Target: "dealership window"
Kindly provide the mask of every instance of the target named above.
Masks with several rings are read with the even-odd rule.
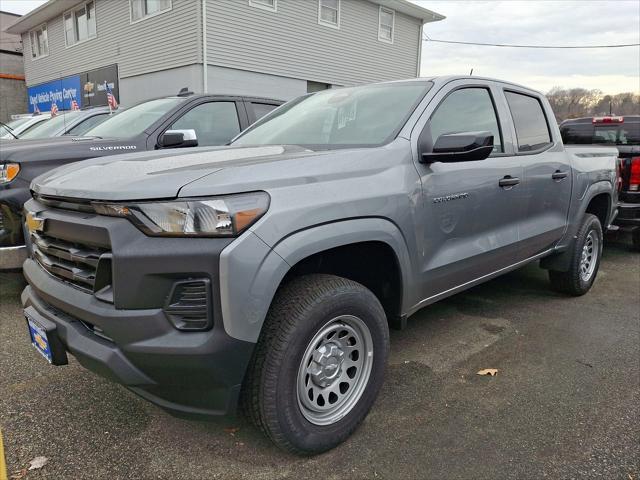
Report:
[[[260,8],[266,10],[273,11],[273,12],[277,11],[277,0],[249,0],[249,5],[255,7]]]
[[[131,23],[171,10],[172,6],[172,0],[130,0]]]
[[[339,28],[340,22],[340,0],[318,0],[318,24],[329,26],[335,28]]]
[[[506,90],[505,95],[513,118],[519,151],[529,151],[541,149],[551,144],[551,138],[548,123],[541,104],[537,98],[528,95],[507,91]]]
[[[64,20],[65,38],[66,46],[70,46],[96,37],[95,1],[89,1],[77,8],[64,14]]]
[[[395,11],[381,6],[379,10],[379,21],[378,40],[389,43],[393,43],[394,37],[394,33]]]
[[[30,32],[30,39],[32,58],[37,58],[49,55],[47,31],[47,25],[43,24]]]

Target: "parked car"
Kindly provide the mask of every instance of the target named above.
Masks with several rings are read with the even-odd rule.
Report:
[[[4,124],[0,124],[0,139],[4,139],[6,140],[20,138],[21,135],[26,133],[38,126],[43,122],[47,121],[51,117],[40,114],[42,115],[26,116],[21,117]]]
[[[301,454],[319,453],[343,442],[367,415],[382,384],[389,348],[388,324],[402,327],[409,315],[432,303],[539,259],[554,289],[573,295],[584,295],[595,282],[601,255],[603,233],[616,212],[616,149],[608,147],[564,147],[545,95],[514,84],[476,77],[447,77],[404,81],[325,91],[297,99],[279,108],[237,137],[229,147],[126,155],[89,160],[53,170],[32,182],[33,198],[25,205],[33,252],[22,268],[28,283],[21,297],[34,345],[54,365],[66,364],[68,351],[86,368],[112,379],[163,408],[179,414],[206,416],[232,413],[240,402],[248,416],[280,447]]]
[[[590,117],[566,120],[561,123],[560,129],[564,143],[580,145],[589,144],[600,144],[613,145],[619,150],[620,166],[620,188],[618,210],[618,215],[614,223],[619,226],[631,230],[633,243],[636,249],[640,251],[640,114],[631,116],[612,116]]]
[[[20,136],[20,140],[42,139],[62,136],[67,135],[82,136],[89,130],[101,123],[120,111],[119,109],[111,113],[108,107],[93,107],[83,110],[69,111],[61,112],[56,116]]]
[[[93,157],[110,156],[125,152],[225,144],[259,117],[283,103],[278,100],[251,97],[220,95],[196,95],[184,91],[179,95],[147,101],[113,116],[86,132],[84,137],[73,136],[5,142],[0,147],[0,270],[19,268],[26,257],[26,248],[21,226],[23,204],[30,197],[29,184],[35,177],[57,166]]]

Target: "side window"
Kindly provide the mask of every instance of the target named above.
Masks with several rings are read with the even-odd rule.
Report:
[[[240,126],[235,102],[208,102],[197,106],[185,114],[172,125],[169,129],[174,130],[193,129],[196,133],[199,146],[209,146],[222,145],[228,142],[240,132]]]
[[[95,115],[88,118],[87,119],[71,128],[67,133],[69,135],[81,136],[85,134],[89,130],[100,123],[109,118],[109,115],[105,113],[106,114]]]
[[[503,150],[498,120],[489,91],[484,88],[464,88],[453,92],[446,97],[431,117],[430,124],[433,142],[441,135],[451,133],[490,131],[494,137],[494,152],[502,152]]]
[[[260,103],[250,103],[253,109],[254,115],[254,121],[258,120],[276,108],[277,108],[277,105],[264,104]]]
[[[551,139],[548,124],[541,104],[538,98],[527,95],[506,91],[505,95],[513,118],[519,151],[530,151],[539,149],[551,143]]]

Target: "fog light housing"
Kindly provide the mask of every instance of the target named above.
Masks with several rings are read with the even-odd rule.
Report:
[[[211,281],[208,279],[198,279],[196,280],[189,280],[179,281],[174,284],[165,304],[164,311],[166,316],[176,329],[184,331],[201,331],[210,329],[213,325]]]

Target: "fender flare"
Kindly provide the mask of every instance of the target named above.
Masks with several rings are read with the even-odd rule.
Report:
[[[291,268],[303,259],[326,250],[355,243],[377,241],[387,244],[394,251],[402,276],[402,306],[408,305],[409,289],[413,269],[405,239],[398,227],[389,220],[381,218],[357,218],[317,225],[293,233],[282,239],[272,249],[253,232],[249,232],[224,250],[220,258],[220,300],[225,331],[232,337],[249,342],[257,342],[270,305],[282,281]]]

